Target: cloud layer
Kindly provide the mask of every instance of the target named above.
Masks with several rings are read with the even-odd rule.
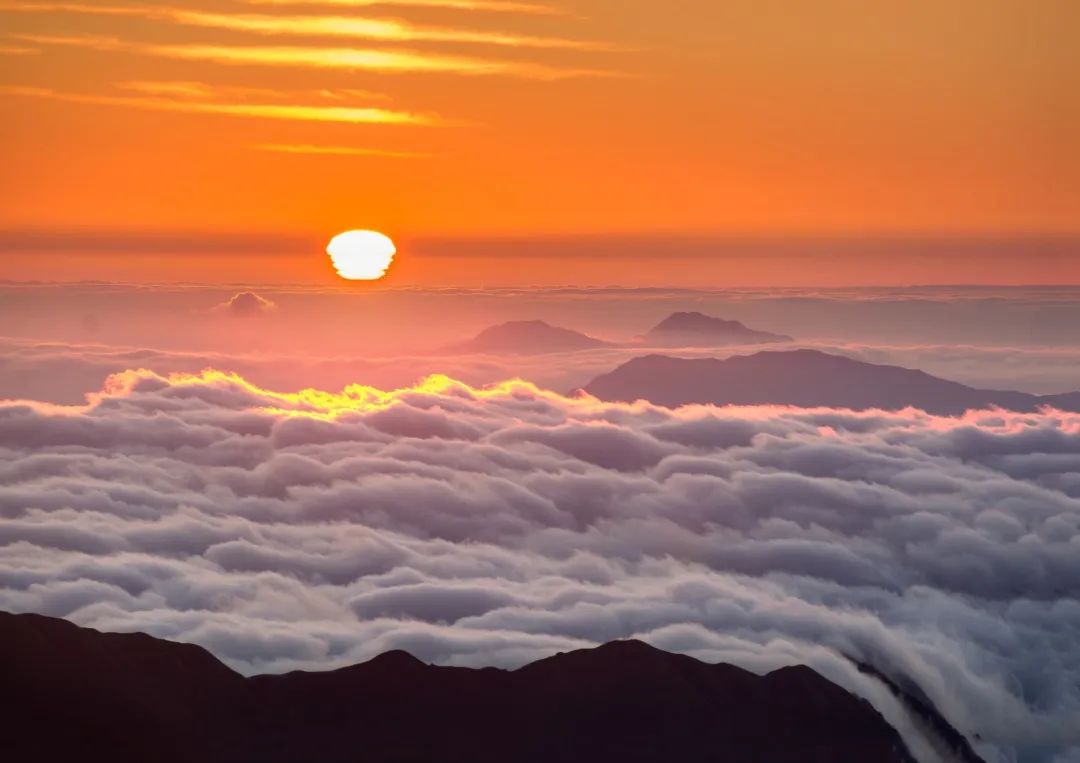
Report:
[[[106,630],[137,630],[202,644],[242,671],[338,667],[396,647],[440,663],[516,665],[561,650],[631,635],[697,657],[763,669],[800,661],[870,698],[928,761],[936,756],[882,685],[856,671],[845,656],[870,662],[889,675],[912,681],[993,761],[1074,760],[1080,746],[1080,415],[983,412],[948,420],[913,411],[895,414],[773,408],[669,410],[564,398],[517,381],[479,390],[437,376],[415,388],[388,393],[356,386],[342,393],[273,394],[225,373],[165,378],[146,371],[120,374],[84,408],[11,401],[0,406],[0,608],[56,615]]]
[[[357,353],[357,346],[340,353],[296,355],[271,347],[270,351],[244,350],[235,351],[173,350],[122,344],[45,341],[0,337],[0,398],[32,398],[55,403],[81,403],[86,393],[98,390],[106,376],[137,366],[163,373],[229,367],[255,383],[272,388],[295,389],[310,386],[338,388],[358,380],[383,388],[405,387],[432,373],[444,373],[469,384],[482,385],[509,378],[523,378],[549,390],[568,392],[632,359],[651,352],[670,353],[683,357],[718,357],[774,349],[767,345],[732,348],[652,348],[634,345],[583,351],[532,355],[456,353],[414,351]],[[981,347],[950,345],[878,345],[825,341],[792,343],[789,348],[815,349],[864,361],[921,369],[940,377],[987,389],[1014,389],[1049,394],[1075,390],[1080,367],[1080,351],[1064,348]],[[276,336],[284,324],[297,323],[295,310],[280,309],[275,298],[273,308],[255,312],[272,331],[236,334],[234,345],[246,340],[252,348]],[[242,292],[224,297],[216,307],[189,312],[184,330],[193,331],[205,323],[217,329],[221,324],[208,321],[223,314],[236,315],[249,301],[233,304]],[[89,312],[83,319],[82,334],[108,333],[116,321],[104,325]]]

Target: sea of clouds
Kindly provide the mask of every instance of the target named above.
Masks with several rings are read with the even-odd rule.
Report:
[[[1080,761],[1080,414],[987,411],[943,419],[912,410],[897,412],[693,406],[677,410],[567,398],[518,381],[480,390],[442,377],[391,394],[357,386],[342,393],[274,394],[226,373],[165,377],[143,370],[118,375],[84,407],[14,401],[0,402],[0,608],[59,616],[104,630],[135,631],[201,644],[244,673],[337,668],[397,647],[442,664],[518,666],[540,657],[617,638],[638,637],[662,648],[762,671],[802,662],[873,701],[925,762],[943,758],[881,682],[856,670],[855,659],[919,688],[989,761]]]

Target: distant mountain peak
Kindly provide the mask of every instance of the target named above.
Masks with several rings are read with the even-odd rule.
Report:
[[[425,663],[407,651],[398,649],[381,653],[364,664],[371,666],[390,666],[398,668],[409,668],[419,666],[425,666]]]
[[[594,651],[601,651],[615,653],[631,654],[652,653],[664,653],[660,649],[644,641],[637,639],[623,639],[608,642],[594,648]]]
[[[683,659],[681,655],[669,653],[638,639],[626,639],[607,642],[594,647],[579,649],[567,652],[560,652],[555,655],[528,665],[522,670],[531,670],[539,667],[558,664],[596,667],[613,663],[621,664],[625,667],[631,664],[639,664],[643,661],[650,661],[670,659],[674,660]]]
[[[702,345],[756,344],[792,341],[792,337],[779,334],[751,329],[739,321],[719,318],[694,311],[680,311],[671,314],[646,333],[646,339],[663,344]]]
[[[574,351],[612,346],[611,344],[571,329],[552,325],[541,319],[509,321],[486,328],[471,339],[451,346],[449,350],[461,352],[525,354]]]
[[[741,322],[734,320],[727,320],[707,315],[703,313],[694,311],[679,311],[671,314],[652,329],[654,331],[675,331],[698,330],[725,329],[744,330],[748,328]]]

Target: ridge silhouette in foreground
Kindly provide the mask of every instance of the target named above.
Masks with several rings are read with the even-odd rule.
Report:
[[[8,724],[3,745],[9,760],[212,761],[296,761],[394,763],[438,761],[521,763],[561,761],[601,762],[788,761],[907,763],[912,759],[897,732],[868,704],[804,666],[788,667],[760,676],[730,665],[712,665],[629,640],[553,656],[512,671],[431,666],[401,651],[389,652],[364,663],[333,671],[245,677],[235,673],[201,647],[162,640],[143,634],[107,634],[41,615],[0,613],[0,695]]]

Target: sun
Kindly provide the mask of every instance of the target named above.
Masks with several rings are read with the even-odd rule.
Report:
[[[390,266],[397,251],[393,241],[384,234],[369,230],[350,230],[333,237],[327,246],[326,251],[339,275],[346,280],[376,280],[382,278]]]

